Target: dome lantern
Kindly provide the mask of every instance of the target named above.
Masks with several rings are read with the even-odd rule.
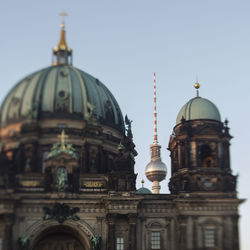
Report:
[[[60,37],[58,45],[53,49],[53,60],[52,65],[72,65],[72,52],[71,48],[67,45],[66,39],[65,22],[65,17],[68,15],[64,12],[61,12],[60,15],[62,18],[61,29],[60,33]]]

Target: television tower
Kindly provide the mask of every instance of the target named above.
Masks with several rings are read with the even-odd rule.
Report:
[[[147,178],[152,182],[153,182],[152,190],[154,194],[159,194],[160,188],[161,188],[159,183],[163,180],[164,180],[167,174],[167,168],[165,164],[161,161],[161,154],[160,156],[161,150],[160,152],[161,147],[158,143],[157,126],[157,122],[156,101],[156,75],[154,72],[154,139],[153,143],[150,147],[151,153],[151,159],[150,163],[146,166],[145,173]]]

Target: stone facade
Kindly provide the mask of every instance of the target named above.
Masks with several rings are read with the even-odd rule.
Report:
[[[169,147],[171,158],[171,177],[169,185],[170,194],[145,194],[136,190],[136,175],[134,169],[136,153],[130,121],[126,115],[124,123],[118,104],[105,86],[96,79],[68,64],[71,51],[66,45],[64,25],[60,42],[54,53],[55,65],[23,79],[10,93],[1,107],[0,141],[2,145],[0,155],[0,250],[188,250],[239,250],[238,229],[238,206],[244,200],[238,199],[236,189],[237,177],[232,174],[229,158],[230,135],[227,121],[223,124],[216,114],[215,119],[198,119],[188,120],[184,118],[176,125],[170,138]],[[49,94],[47,86],[53,82],[53,93]],[[25,98],[29,100],[25,106]],[[203,99],[197,99],[200,104]],[[206,106],[211,104],[206,100]]]
[[[124,238],[124,249],[151,249],[151,236],[152,232],[160,232],[160,249],[167,249],[171,250],[180,249],[210,249],[204,247],[204,230],[209,229],[213,229],[216,233],[215,244],[218,248],[210,248],[213,249],[239,249],[238,240],[238,210],[239,200],[231,197],[224,197],[224,194],[212,194],[204,196],[203,194],[177,196],[169,195],[136,195],[135,193],[115,192],[111,192],[107,195],[93,194],[89,195],[85,194],[70,194],[60,193],[14,195],[9,192],[9,204],[1,199],[1,236],[3,240],[3,249],[38,249],[39,243],[43,236],[49,235],[56,232],[66,232],[70,235],[74,235],[84,247],[78,249],[95,249],[90,240],[94,237],[101,237],[101,244],[100,249],[116,249],[116,238],[120,237]],[[76,213],[79,219],[74,220],[70,216],[61,222],[55,216],[45,220],[45,214],[44,207],[48,207],[53,208],[55,203],[66,204],[71,208],[79,208],[79,212]],[[26,248],[17,244],[20,237],[28,237],[28,243]]]
[[[152,249],[172,250],[197,249],[212,249],[235,250],[239,249],[238,234],[238,206],[243,201],[237,198],[235,189],[236,177],[232,176],[228,158],[229,154],[228,146],[230,137],[227,129],[216,122],[207,122],[204,129],[204,121],[197,123],[190,123],[184,122],[175,128],[175,135],[171,136],[169,147],[172,159],[172,178],[169,183],[172,194],[137,194],[135,188],[134,162],[133,158],[136,154],[131,138],[126,136],[121,140],[125,146],[120,150],[113,148],[114,153],[111,157],[104,153],[105,143],[111,145],[112,139],[96,147],[98,140],[93,137],[85,138],[85,145],[75,146],[75,154],[70,153],[64,148],[47,156],[43,163],[36,159],[44,159],[37,154],[38,158],[30,161],[30,167],[26,167],[28,156],[31,160],[34,155],[28,153],[41,151],[43,138],[39,138],[39,148],[37,142],[30,142],[20,143],[16,150],[10,151],[6,145],[1,154],[0,225],[0,234],[3,250],[33,249],[31,250],[54,249],[53,244],[60,249],[105,249],[109,250],[124,249],[134,250],[139,249],[147,250]],[[207,156],[215,166],[210,168],[206,167],[199,157],[206,161],[204,155],[197,154],[202,141],[214,149]],[[65,167],[68,176],[65,180],[64,189],[58,189],[57,175],[57,168]],[[214,187],[201,182],[203,176],[216,183]],[[156,246],[152,246],[153,235],[159,236],[159,241]],[[77,136],[70,136],[70,130],[66,130],[69,137],[68,142],[76,141]],[[192,178],[198,175],[196,179],[186,185],[185,179]],[[117,239],[122,239],[121,249],[117,244]],[[220,145],[225,145],[220,156]],[[30,134],[25,138],[25,134],[21,137],[28,141]],[[98,131],[97,127],[93,125],[91,130]],[[84,155],[77,160],[74,155]],[[185,164],[181,163],[183,155],[188,157],[184,158]],[[194,125],[194,134],[189,135]],[[98,157],[108,158],[98,161]],[[205,247],[211,243],[215,247]],[[53,136],[59,141],[57,133]],[[12,156],[12,160],[8,159],[8,154]],[[206,239],[206,233],[211,235]],[[20,149],[25,153],[19,154]],[[100,137],[106,137],[100,133]]]

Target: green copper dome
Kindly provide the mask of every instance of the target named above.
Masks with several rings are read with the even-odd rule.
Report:
[[[220,114],[218,109],[212,102],[207,99],[197,96],[189,101],[183,106],[179,112],[176,120],[176,124],[179,124],[183,118],[186,120],[206,119],[216,120],[217,121],[221,121]]]
[[[148,188],[143,187],[139,188],[136,192],[136,194],[152,194],[152,193]]]
[[[1,128],[10,124],[27,120],[39,120],[45,118],[58,118],[75,120],[87,120],[92,117],[102,124],[112,127],[120,131],[124,131],[124,123],[121,111],[117,102],[109,90],[99,80],[84,72],[68,64],[61,65],[59,64],[43,69],[28,76],[21,80],[9,93],[3,102],[0,110]]]

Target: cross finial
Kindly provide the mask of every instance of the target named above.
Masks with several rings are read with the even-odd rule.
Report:
[[[63,11],[60,13],[60,15],[62,19],[61,28],[63,28],[64,30],[65,24],[65,18],[67,15],[67,13]]]
[[[68,137],[65,133],[65,132],[63,129],[61,133],[58,137],[60,139],[61,143],[61,148],[65,149],[65,139],[69,138]]]

